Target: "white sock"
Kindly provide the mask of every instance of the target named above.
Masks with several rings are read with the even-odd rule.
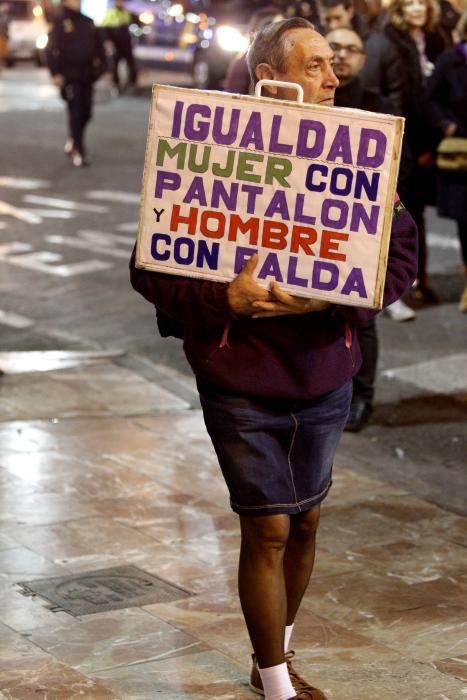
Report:
[[[294,626],[294,622],[292,624],[285,627],[284,646],[284,652],[287,653]]]
[[[265,700],[289,700],[295,697],[296,693],[291,683],[286,663],[281,664],[259,670],[265,694]]]

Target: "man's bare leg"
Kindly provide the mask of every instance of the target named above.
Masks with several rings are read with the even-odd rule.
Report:
[[[269,516],[240,516],[242,539],[239,566],[239,594],[243,612],[256,657],[260,668],[267,668],[284,663],[284,633],[287,615],[287,599],[284,575],[284,555],[289,534],[290,520],[289,515],[273,515]]]
[[[307,588],[313,569],[315,557],[315,543],[320,514],[320,504],[303,513],[290,516],[290,530],[284,555],[284,573],[287,603],[286,625],[293,624],[304,594]]]

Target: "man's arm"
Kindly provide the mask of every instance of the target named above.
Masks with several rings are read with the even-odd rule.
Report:
[[[306,299],[288,294],[274,282],[268,290],[258,285],[253,276],[258,260],[256,255],[249,259],[242,271],[230,284],[176,276],[135,268],[135,249],[130,262],[132,287],[158,308],[172,318],[182,322],[207,328],[224,325],[232,316],[246,315],[258,318],[323,311],[328,308],[348,321],[368,321],[377,314],[379,310],[333,305],[320,300]],[[398,201],[395,206],[389,250],[383,305],[387,306],[400,297],[411,288],[417,272],[417,230],[413,219]]]
[[[383,307],[388,306],[410,289],[416,277],[417,269],[417,257],[418,245],[417,230],[414,222],[399,200],[395,205],[389,250],[383,302]],[[259,301],[254,304],[258,310],[257,317],[275,316],[287,314],[295,314],[322,311],[328,308],[331,313],[339,315],[347,321],[367,321],[374,317],[379,311],[375,309],[338,305],[333,305],[322,301],[297,297],[290,295],[283,291],[277,283],[272,283],[270,292],[273,298],[267,301]]]
[[[227,284],[213,282],[161,273],[135,267],[135,248],[130,259],[130,278],[133,288],[141,294],[144,298],[170,317],[185,324],[197,325],[206,328],[224,325],[230,319],[231,314],[227,296]]]
[[[61,26],[61,21],[55,21],[49,34],[46,55],[47,64],[53,79],[62,77],[61,74],[61,55],[60,48]]]
[[[134,249],[130,262],[130,275],[133,288],[159,309],[172,318],[181,322],[206,328],[224,325],[228,320],[237,315],[253,316],[259,312],[255,304],[261,300],[266,300],[270,298],[268,290],[260,286],[252,277],[257,264],[257,255],[248,260],[243,270],[229,284],[172,275],[136,268]]]
[[[457,129],[456,119],[449,106],[448,83],[446,79],[446,72],[450,66],[442,55],[436,62],[434,70],[427,83],[427,103],[430,117],[435,128],[439,128],[441,132],[444,136],[453,136]]]
[[[383,300],[383,308],[391,304],[410,290],[417,276],[418,248],[418,233],[416,225],[410,214],[400,201],[395,202],[389,250]],[[380,311],[372,309],[342,306],[337,306],[335,312],[348,321],[367,321],[374,317]]]
[[[258,255],[254,256],[247,261],[243,269],[229,284],[177,276],[136,268],[134,249],[130,262],[130,277],[133,288],[167,315],[178,321],[207,328],[222,325],[234,316],[248,316],[256,318],[304,313],[321,310],[329,306],[327,302],[290,296],[276,284],[272,284],[269,290],[258,284],[253,275],[258,263]]]
[[[382,64],[383,64],[383,84],[382,89],[383,95],[390,99],[394,114],[400,115],[404,115],[404,92],[405,88],[404,71],[398,52],[393,43],[383,36]]]

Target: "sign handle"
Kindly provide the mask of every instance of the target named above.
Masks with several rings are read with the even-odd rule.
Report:
[[[284,87],[294,89],[297,91],[297,102],[302,105],[304,98],[304,94],[302,86],[300,84],[291,82],[264,79],[259,81],[256,85],[255,90],[255,97],[261,97],[261,93],[263,85],[272,85]]]

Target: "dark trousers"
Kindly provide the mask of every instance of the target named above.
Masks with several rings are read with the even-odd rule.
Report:
[[[115,86],[120,87],[118,67],[121,60],[125,61],[127,63],[129,74],[129,82],[131,85],[135,85],[137,78],[137,73],[132,49],[131,45],[122,45],[114,44],[113,65],[113,81]]]
[[[376,323],[375,318],[367,322],[361,322],[357,324],[356,330],[362,356],[362,364],[360,369],[353,379],[353,400],[357,399],[365,401],[372,404],[374,396],[374,390],[376,371],[378,356],[378,341]]]
[[[435,202],[435,197],[434,190],[436,182],[433,169],[420,167],[413,162],[410,174],[401,186],[399,193],[403,203],[415,221],[418,231],[418,260],[417,279],[419,284],[423,286],[427,284],[428,272],[428,253],[426,237],[426,229],[424,212],[427,205]]]
[[[75,149],[82,153],[84,150],[84,135],[85,129],[92,116],[93,86],[92,82],[70,81],[65,84],[62,93],[62,97],[66,102],[68,111],[69,131],[69,136],[73,141]]]
[[[467,267],[467,221],[457,221],[458,236],[460,241],[462,258],[464,266]]]

